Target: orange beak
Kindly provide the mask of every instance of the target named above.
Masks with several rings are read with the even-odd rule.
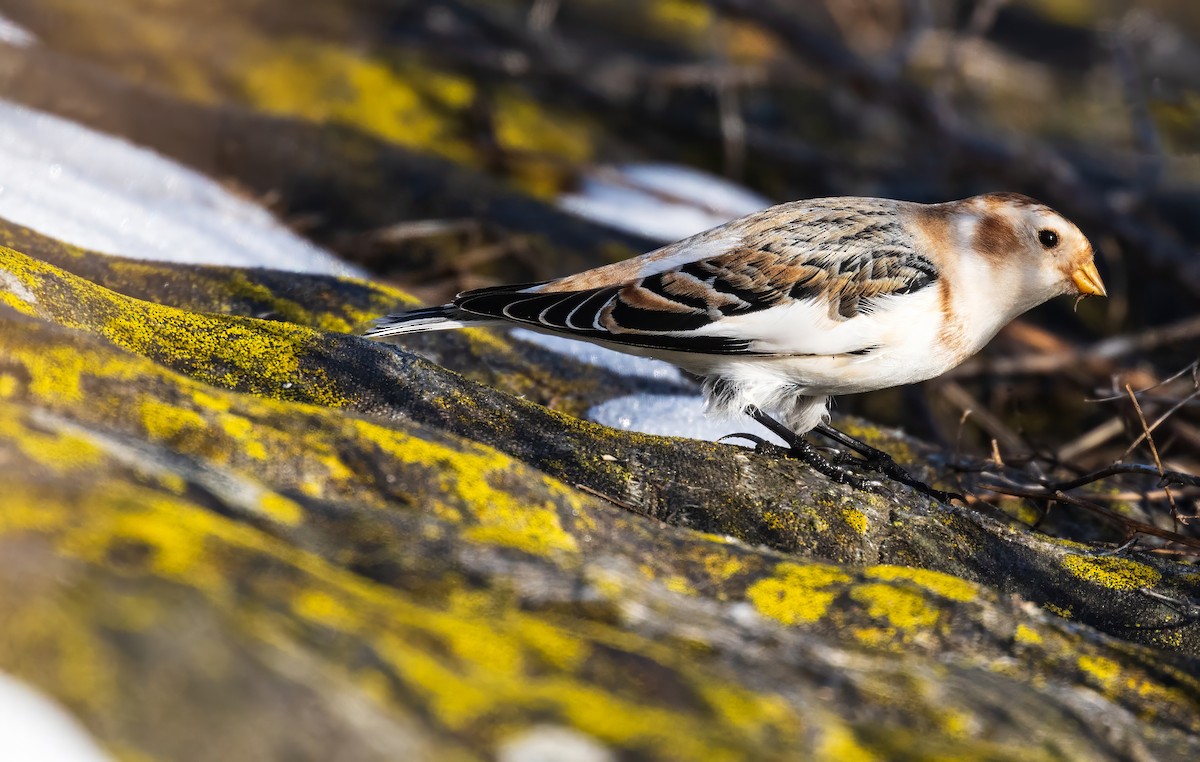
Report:
[[[1072,280],[1081,295],[1106,296],[1106,290],[1093,260],[1089,260],[1081,266],[1072,274]]]

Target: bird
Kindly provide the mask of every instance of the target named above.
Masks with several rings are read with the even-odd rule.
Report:
[[[788,202],[755,212],[637,257],[552,280],[464,291],[447,304],[377,318],[364,336],[377,339],[418,332],[510,324],[590,342],[622,352],[664,360],[701,379],[708,414],[725,417],[748,415],[788,444],[786,451],[834,481],[865,490],[877,484],[848,467],[856,464],[945,501],[962,496],[936,490],[910,476],[890,456],[829,426],[829,398],[919,382],[940,376],[980,350],[1004,325],[1028,310],[1060,295],[1106,296],[1090,242],[1075,224],[1048,206],[1020,193],[994,192],[954,201],[928,204],[882,198],[830,197]],[[828,460],[803,436],[818,433],[857,452]],[[757,435],[739,434],[763,450],[776,447]]]

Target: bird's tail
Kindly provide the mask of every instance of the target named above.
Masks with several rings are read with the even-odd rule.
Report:
[[[423,308],[384,316],[375,320],[372,325],[363,335],[368,338],[376,339],[391,336],[430,331],[457,329],[473,324],[493,322],[464,312],[453,305],[443,305],[436,307]]]

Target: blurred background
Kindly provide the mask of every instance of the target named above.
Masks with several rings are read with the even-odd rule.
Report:
[[[73,174],[77,189],[148,205],[177,190],[131,189],[123,161],[65,147],[27,108],[139,145],[214,179],[228,192],[266,207],[291,230],[347,263],[258,261],[251,244],[242,263],[372,275],[434,303],[467,288],[548,278],[634,255],[773,202],[828,195],[870,195],[937,203],[997,189],[1028,193],[1074,219],[1093,241],[1110,297],[1079,304],[1059,299],[1013,324],[980,356],[950,375],[923,385],[839,400],[837,410],[897,427],[959,453],[1068,477],[1124,459],[1195,473],[1200,461],[1196,366],[1200,335],[1200,6],[1191,0],[805,0],[306,0],[0,0],[0,215],[75,243],[134,256],[165,257],[178,250],[118,214],[87,217],[91,195],[66,210],[52,189]],[[1111,509],[1172,528],[1197,507],[1190,487],[1176,491],[1176,519],[1162,509],[1163,492],[1139,481],[1136,489],[1112,487],[1102,496]],[[51,191],[34,200],[13,181],[20,171]]]

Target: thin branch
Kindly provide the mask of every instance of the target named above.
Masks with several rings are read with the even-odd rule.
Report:
[[[1200,477],[1181,472],[1168,470],[1160,471],[1157,467],[1143,464],[1114,464],[1108,467],[1089,473],[1072,480],[1061,482],[1043,484],[1048,489],[1063,491],[1073,489],[1119,474],[1132,474],[1157,476],[1164,482],[1192,486],[1200,486]]]
[[[1136,533],[1155,537],[1200,551],[1200,539],[1190,538],[1173,531],[1164,529],[1120,515],[1103,506],[1067,494],[1059,490],[1053,490],[985,483],[978,486],[982,489],[1002,494],[1031,499],[1046,500],[1073,505],[1085,509],[1128,534]]]
[[[1150,445],[1150,454],[1154,456],[1154,466],[1158,467],[1159,478],[1163,477],[1163,460],[1158,455],[1158,445],[1154,443],[1154,438],[1150,432],[1150,426],[1146,426],[1146,415],[1141,412],[1141,404],[1138,400],[1138,396],[1133,393],[1133,387],[1126,383],[1126,390],[1129,395],[1129,401],[1133,403],[1134,412],[1138,414],[1138,419],[1141,423],[1141,431],[1145,434],[1146,444]],[[1187,523],[1180,514],[1180,509],[1175,503],[1175,496],[1171,493],[1170,488],[1163,485],[1166,492],[1166,502],[1171,503],[1171,517],[1180,522]]]
[[[1200,396],[1200,389],[1196,389],[1190,394],[1177,402],[1147,428],[1143,434],[1139,435],[1117,460],[1122,460],[1130,455],[1142,441],[1146,440],[1150,434],[1175,413],[1190,402]],[[1133,397],[1136,404],[1136,396]]]

